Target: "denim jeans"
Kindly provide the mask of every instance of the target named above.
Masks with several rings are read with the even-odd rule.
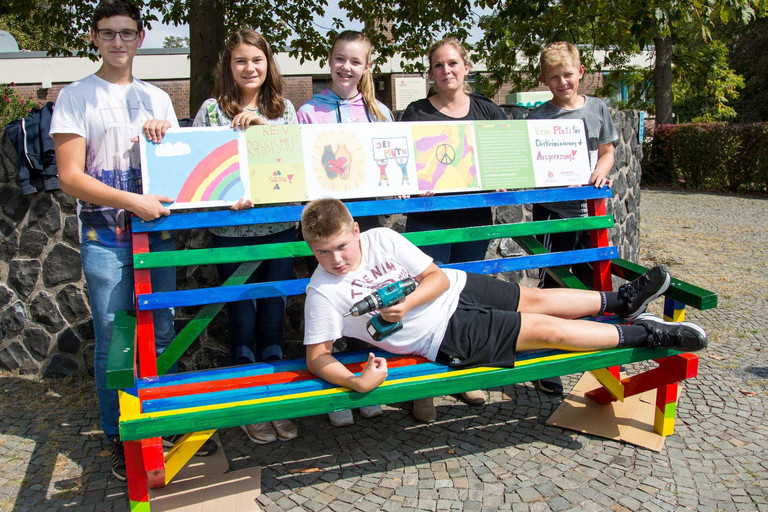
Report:
[[[106,370],[115,312],[121,310],[135,310],[133,263],[132,249],[128,247],[108,247],[96,241],[88,241],[81,245],[81,259],[87,285],[95,336],[94,368],[101,423],[104,434],[110,439],[118,435],[118,423],[119,411],[117,391],[106,389]],[[156,353],[160,354],[174,338],[174,313],[172,308],[153,311],[156,343]],[[152,269],[151,274],[153,291],[171,291],[175,289],[175,267],[166,269]],[[152,251],[171,250],[175,248],[174,239],[161,240],[156,237],[150,237],[150,247]]]
[[[233,302],[227,303],[230,355],[232,364],[245,364],[257,362],[282,359],[283,354],[282,349],[284,317],[286,298],[283,296]],[[277,233],[256,237],[228,237],[212,234],[212,245],[218,248],[296,241],[296,229],[292,228]],[[249,279],[248,283],[284,280],[292,279],[294,258],[282,258],[263,261]],[[226,263],[217,265],[217,271],[222,282],[231,276],[241,263]]]

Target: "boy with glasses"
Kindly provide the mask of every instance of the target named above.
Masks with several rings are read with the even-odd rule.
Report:
[[[102,65],[97,72],[62,89],[57,99],[50,130],[54,140],[61,189],[78,199],[77,209],[82,261],[94,323],[95,341],[94,367],[102,428],[112,448],[112,472],[120,480],[126,480],[123,446],[119,439],[118,424],[119,409],[116,391],[106,389],[106,368],[115,311],[134,309],[134,288],[130,220],[131,212],[145,220],[152,220],[171,213],[163,203],[173,202],[173,198],[141,193],[140,159],[137,141],[141,131],[153,142],[159,143],[168,128],[179,126],[169,95],[158,88],[132,76],[133,59],[145,36],[139,9],[124,0],[103,0],[94,10],[90,36],[102,59]],[[173,309],[154,312],[157,353],[161,353],[174,337]],[[173,268],[152,270],[152,286],[155,291],[175,290],[175,272]],[[174,240],[166,235],[149,237],[152,250],[174,250]]]

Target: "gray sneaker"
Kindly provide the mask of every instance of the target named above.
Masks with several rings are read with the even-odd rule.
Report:
[[[664,265],[659,265],[654,267],[636,279],[619,287],[618,292],[619,298],[624,300],[626,305],[623,310],[613,312],[623,318],[633,320],[643,313],[644,313],[649,303],[664,293],[669,287],[671,280],[671,276],[668,268]]]
[[[329,422],[334,426],[339,427],[351,425],[354,423],[354,419],[353,414],[351,410],[341,410],[339,411],[334,411],[328,414]]]
[[[708,344],[708,339],[706,333],[701,327],[689,322],[667,322],[650,314],[646,313],[639,316],[632,324],[644,326],[648,330],[647,345],[653,348],[668,348],[688,352],[692,352],[707,348]]]

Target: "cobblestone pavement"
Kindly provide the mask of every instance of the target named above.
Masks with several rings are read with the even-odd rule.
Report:
[[[720,308],[704,312],[690,311],[687,317],[708,328],[711,349],[701,354],[699,377],[684,384],[675,432],[661,453],[547,426],[545,420],[561,401],[536,392],[529,384],[490,389],[490,404],[472,409],[448,396],[439,400],[439,421],[429,426],[414,423],[403,403],[387,407],[383,416],[370,420],[358,418],[355,426],[335,430],[323,416],[297,420],[301,438],[290,442],[259,446],[248,442],[239,428],[220,432],[232,469],[261,465],[263,469],[261,505],[265,510],[395,511],[400,510],[529,510],[533,511],[592,510],[768,510],[768,429],[765,410],[768,405],[768,285],[765,270],[768,266],[768,202],[764,199],[645,190],[641,199],[643,263],[668,263],[674,275],[720,293]],[[4,374],[0,378],[0,510],[128,510],[124,484],[110,477],[108,458],[98,430],[97,410],[91,382],[41,381]],[[576,382],[576,376],[565,379],[567,389]]]

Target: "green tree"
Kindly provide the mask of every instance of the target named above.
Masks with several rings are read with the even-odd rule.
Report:
[[[186,37],[166,36],[163,43],[163,48],[189,48],[189,39],[190,38]]]
[[[0,8],[0,30],[4,30],[8,32],[15,38],[20,50],[39,51],[47,51],[52,50],[55,46],[49,30],[43,25],[38,24],[21,12],[11,8],[11,4]],[[38,1],[29,1],[29,9],[46,9],[46,2]]]
[[[657,122],[671,122],[674,102],[673,88],[676,80],[673,68],[683,71],[694,66],[682,58],[691,56],[691,52],[679,51],[675,62],[675,48],[700,45],[711,41],[711,31],[715,22],[727,23],[733,21],[746,24],[758,14],[765,12],[766,0],[695,0],[683,3],[676,0],[650,0],[642,3],[632,0],[563,0],[559,2],[511,2],[497,5],[488,1],[485,5],[495,7],[492,15],[484,17],[481,24],[486,33],[478,48],[492,71],[489,79],[498,84],[508,81],[522,84],[538,75],[537,57],[545,43],[557,40],[565,40],[586,45],[592,48],[607,50],[606,61],[594,63],[599,71],[601,65],[618,63],[627,55],[652,46],[656,51],[652,78]],[[731,93],[739,85],[732,73],[725,72],[709,78],[726,82],[716,87],[716,94]],[[722,62],[720,54],[702,50],[696,57],[707,54],[711,62]],[[521,69],[527,72],[527,77],[521,78],[519,74]]]

